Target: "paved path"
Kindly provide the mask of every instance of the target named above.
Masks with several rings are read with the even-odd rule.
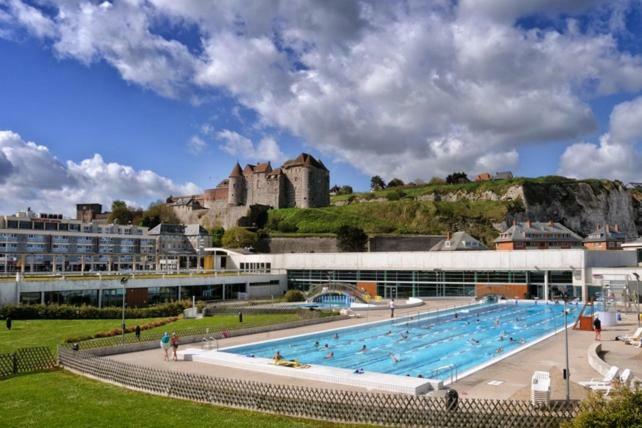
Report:
[[[529,399],[531,377],[534,370],[550,370],[552,378],[552,399],[564,399],[566,390],[562,374],[564,366],[564,334],[558,334],[523,351],[458,381],[451,386],[464,398]],[[351,388],[325,383],[245,371],[196,362],[163,362],[160,349],[109,357],[117,360],[130,362],[156,368],[168,368],[174,370],[247,380],[264,381],[280,384],[305,385],[334,389],[362,390],[356,387]],[[630,368],[639,378],[642,373],[642,350],[614,341],[615,336],[632,333],[637,325],[631,315],[617,326],[603,330],[603,348],[607,351],[605,355],[606,361],[622,368]],[[224,347],[348,326],[389,318],[389,311],[384,310],[362,312],[363,317],[291,329],[224,339],[219,341],[219,346]],[[591,379],[600,375],[589,366],[587,359],[587,349],[594,340],[593,332],[569,330],[569,361],[572,382]],[[395,311],[399,316],[467,303],[461,300],[427,301],[425,306],[419,308],[401,309]],[[571,399],[579,399],[586,397],[586,390],[575,384],[571,387]],[[501,382],[498,386],[488,385],[492,380]]]

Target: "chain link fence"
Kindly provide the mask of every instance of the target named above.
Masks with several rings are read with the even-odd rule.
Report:
[[[347,423],[357,423],[393,426],[412,426],[501,428],[526,427],[557,427],[563,421],[569,420],[577,414],[580,402],[553,402],[547,407],[534,406],[530,402],[506,400],[441,398],[395,394],[335,390],[239,380],[150,368],[99,357],[92,351],[75,351],[61,346],[59,350],[60,364],[69,369],[133,389],[171,397],[186,399],[206,403],[293,416]]]

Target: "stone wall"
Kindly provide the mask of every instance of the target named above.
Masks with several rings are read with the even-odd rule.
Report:
[[[280,253],[327,253],[340,252],[335,237],[329,236],[325,237],[274,237],[262,239],[257,247],[259,251],[279,254]],[[397,236],[380,235],[380,236],[371,236],[365,250],[370,252],[413,251],[427,251],[433,246],[444,238],[444,236],[438,235],[419,235]]]

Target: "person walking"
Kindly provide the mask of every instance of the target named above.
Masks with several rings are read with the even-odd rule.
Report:
[[[164,361],[169,361],[169,355],[168,353],[170,345],[170,337],[168,333],[169,332],[164,332],[164,333],[160,341],[160,345],[164,352]]]
[[[12,328],[12,321],[11,317],[7,317],[6,320],[6,328],[9,330],[13,329]]]
[[[593,325],[595,333],[595,340],[600,341],[601,339],[601,321],[599,318],[599,316],[596,316],[595,321],[594,319]]]
[[[390,318],[394,318],[394,316],[395,304],[393,299],[391,299],[389,304],[390,312]]]
[[[179,344],[179,338],[175,331],[174,333],[173,331],[171,338],[171,345],[173,352],[173,360],[177,362],[177,351]]]
[[[135,335],[138,341],[140,341],[141,331],[141,329],[139,325],[136,325],[135,330]]]

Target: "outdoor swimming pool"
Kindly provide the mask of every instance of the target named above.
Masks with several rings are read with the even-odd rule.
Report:
[[[436,313],[429,313],[347,328],[339,329],[224,349],[221,351],[248,356],[270,358],[278,351],[286,359],[296,359],[302,363],[322,365],[363,371],[445,380],[452,375],[452,367],[460,374],[483,365],[555,332],[563,328],[564,324],[563,304],[522,302],[516,303],[511,301],[493,304],[479,304]],[[570,303],[568,321],[570,325],[575,319],[581,307]]]

